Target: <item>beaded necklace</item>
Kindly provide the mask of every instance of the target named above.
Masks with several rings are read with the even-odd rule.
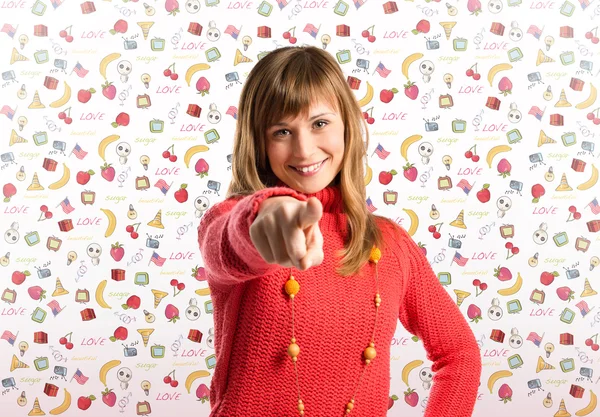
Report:
[[[376,293],[374,298],[375,308],[375,322],[370,342],[368,346],[364,349],[363,354],[365,367],[364,367],[352,397],[345,407],[345,415],[349,414],[353,410],[355,403],[355,397],[366,368],[376,356],[374,337],[378,314],[378,311],[382,301],[379,293],[378,284],[378,277],[377,266],[378,262],[381,258],[381,251],[374,245],[371,251],[369,261],[375,264],[375,273]],[[284,288],[286,293],[291,300],[292,320],[292,335],[291,342],[287,350],[288,354],[293,361],[296,377],[296,382],[298,393],[298,402],[297,406],[300,416],[304,416],[305,408],[303,401],[301,398],[298,379],[297,359],[300,352],[300,348],[295,338],[294,315],[294,300],[300,289],[300,285],[293,275],[290,268],[290,277],[286,282]]]

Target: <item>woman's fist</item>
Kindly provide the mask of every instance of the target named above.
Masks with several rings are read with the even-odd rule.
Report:
[[[313,196],[306,201],[301,201],[293,197],[284,196],[266,198],[260,206],[258,215],[249,229],[251,240],[261,256],[268,264],[278,264],[285,267],[295,266],[298,270],[305,270],[312,266],[319,265],[323,260],[323,238],[318,222],[322,216],[323,210],[321,202]]]

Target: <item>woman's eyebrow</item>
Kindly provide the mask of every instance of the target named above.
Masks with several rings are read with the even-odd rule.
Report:
[[[335,113],[330,112],[326,112],[324,113],[323,113],[311,116],[309,120],[310,121],[328,114],[335,115]],[[279,122],[272,125],[272,127],[277,126],[287,126],[287,123],[283,122]]]

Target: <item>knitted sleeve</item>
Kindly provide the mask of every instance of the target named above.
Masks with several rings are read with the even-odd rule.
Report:
[[[459,308],[439,281],[422,251],[405,229],[400,228],[401,237],[398,241],[399,250],[409,268],[404,286],[404,295],[400,305],[399,318],[404,327],[412,334],[417,336],[422,340],[429,360],[433,362],[432,370],[435,374],[424,417],[468,417],[472,415],[480,384],[481,368],[480,350],[473,332]]]
[[[306,201],[307,197],[293,189],[285,187],[270,187],[258,191],[251,195],[227,199],[214,205],[205,212],[200,221],[198,228],[198,240],[200,252],[206,272],[208,284],[222,290],[227,286],[240,283],[275,271],[279,266],[275,264],[270,264],[265,261],[254,246],[250,237],[249,229],[257,216],[262,201],[270,197],[281,196],[289,196],[294,197],[302,201]]]

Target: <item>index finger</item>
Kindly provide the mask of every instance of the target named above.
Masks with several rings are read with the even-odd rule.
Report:
[[[287,253],[289,258],[296,268],[300,269],[300,261],[306,254],[306,237],[304,232],[301,228],[293,226],[289,231],[284,231],[283,235]]]
[[[298,227],[304,229],[313,224],[318,222],[322,216],[323,210],[322,203],[316,197],[312,197],[307,200],[305,205],[300,210],[298,216]]]
[[[306,254],[300,261],[301,270],[305,270],[313,266],[319,265],[322,262],[324,254],[323,253],[323,236],[320,229],[318,223],[313,226],[311,236],[308,240],[306,247],[307,247]]]

